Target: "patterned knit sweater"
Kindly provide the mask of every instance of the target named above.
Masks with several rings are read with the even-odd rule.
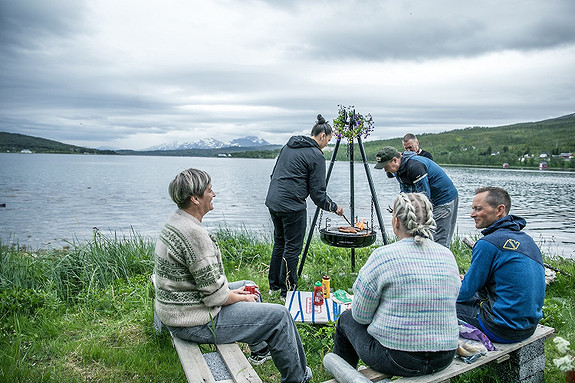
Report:
[[[407,238],[375,250],[361,269],[353,287],[354,297],[352,308],[352,315],[357,322],[368,325],[368,332],[384,346],[391,349],[414,352],[455,350],[458,344],[458,326],[456,314],[456,301],[461,284],[457,264],[450,250],[430,240],[425,240],[421,246],[416,245],[412,238]]]
[[[175,327],[188,327],[206,324],[217,315],[229,296],[228,282],[224,272],[220,251],[215,240],[195,217],[179,208],[169,219],[162,231],[155,249],[155,310],[164,324]]]

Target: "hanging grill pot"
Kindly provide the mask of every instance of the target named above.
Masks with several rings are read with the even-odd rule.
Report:
[[[372,245],[376,239],[376,232],[371,228],[367,227],[363,230],[361,230],[356,233],[348,233],[339,231],[339,228],[335,226],[327,226],[327,227],[319,229],[320,239],[325,243],[332,246],[347,248],[360,248]]]

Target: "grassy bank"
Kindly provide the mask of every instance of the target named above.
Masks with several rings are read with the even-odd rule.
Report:
[[[152,330],[153,294],[149,279],[153,266],[153,240],[136,236],[129,238],[106,237],[96,232],[93,241],[83,244],[73,244],[61,250],[33,251],[0,245],[0,381],[21,382],[186,382],[176,354],[167,335],[158,335]],[[223,229],[217,233],[229,280],[252,279],[267,293],[267,273],[272,242],[247,232],[235,232]],[[330,247],[314,239],[309,251],[300,283],[302,290],[312,290],[312,284],[326,272],[331,276],[331,286],[337,289],[351,287],[355,278],[350,269],[349,250]],[[548,289],[542,323],[555,328],[557,334],[575,343],[575,278],[560,274]],[[314,371],[314,383],[330,378],[321,365],[322,356],[332,349],[334,325],[316,326],[297,324],[305,347],[309,365]],[[552,358],[559,356],[552,343],[547,341],[545,382],[563,381],[563,374],[552,364]],[[451,247],[463,272],[468,267],[471,252],[457,239]],[[484,370],[470,372],[454,382],[494,382],[493,374]],[[575,261],[546,256],[544,261],[575,276]],[[271,362],[255,368],[265,382],[278,382],[280,377]],[[356,263],[358,270],[374,247],[356,250]]]

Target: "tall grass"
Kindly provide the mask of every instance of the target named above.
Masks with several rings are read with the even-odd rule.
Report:
[[[89,243],[71,243],[63,249],[33,251],[0,243],[0,381],[31,382],[119,382],[145,382],[186,381],[168,336],[156,334],[151,328],[154,294],[148,277],[152,273],[154,240],[142,237],[135,233],[125,237],[106,236],[97,231]],[[281,304],[279,297],[267,297],[267,274],[272,246],[271,239],[255,235],[245,230],[235,231],[224,228],[216,232],[229,281],[251,279],[259,285],[265,300]],[[314,282],[329,273],[333,289],[350,289],[359,269],[376,245],[356,250],[356,271],[351,270],[350,250],[328,246],[314,238],[308,252],[299,286],[299,290],[311,290]],[[575,279],[561,273],[547,291],[542,323],[555,328],[558,334],[575,344]],[[332,347],[335,324],[322,325],[297,324],[314,377],[313,382],[320,382],[331,378],[322,368],[322,358]],[[546,382],[553,382],[564,378],[550,360],[558,354],[550,341],[546,343]],[[471,251],[457,238],[451,246],[462,273],[469,267]],[[493,382],[494,378],[489,370],[473,371],[453,381],[459,382]],[[271,362],[255,368],[266,383],[279,381],[279,374]],[[575,261],[546,256],[547,262],[575,276]]]

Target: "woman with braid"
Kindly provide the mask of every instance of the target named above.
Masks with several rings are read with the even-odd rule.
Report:
[[[376,371],[396,376],[416,376],[429,374],[445,369],[453,361],[458,343],[458,324],[456,314],[456,301],[460,285],[459,270],[453,255],[449,249],[433,241],[431,231],[435,225],[431,203],[423,193],[401,193],[393,205],[392,228],[399,241],[374,250],[361,269],[353,286],[354,297],[351,310],[345,311],[339,318],[336,329],[333,352],[341,357],[355,368],[359,359]]]

